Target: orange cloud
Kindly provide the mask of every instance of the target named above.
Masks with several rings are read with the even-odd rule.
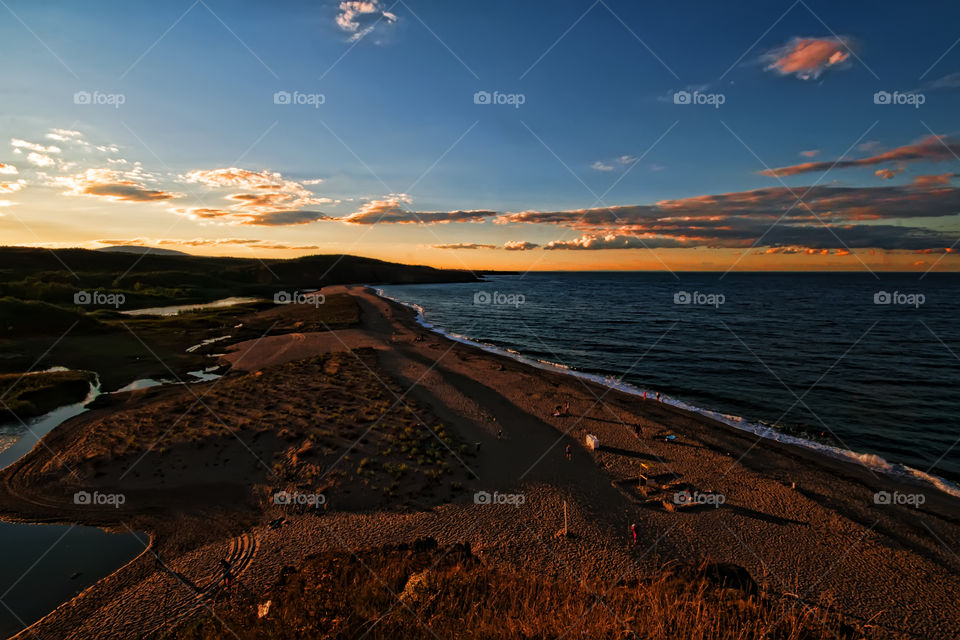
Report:
[[[454,222],[481,222],[488,217],[497,215],[496,211],[481,210],[438,212],[420,212],[412,211],[404,207],[403,202],[409,202],[409,197],[401,194],[382,200],[374,200],[365,204],[356,212],[338,219],[349,224],[444,224]]]
[[[793,75],[801,79],[816,79],[828,68],[837,67],[848,60],[851,54],[846,38],[836,37],[827,37],[821,38],[808,37],[804,38],[795,38],[785,45],[766,54],[763,58],[768,64],[765,70],[771,70],[781,75]]]
[[[119,171],[102,168],[89,169],[73,176],[56,178],[52,184],[68,188],[62,195],[103,197],[115,202],[156,202],[182,197],[182,194],[148,187],[146,183],[153,180],[153,176],[143,172],[139,165],[128,171]]]
[[[93,242],[113,246],[169,246],[202,247],[239,246],[268,250],[315,250],[321,248],[316,245],[301,244],[242,238],[227,238],[207,239],[203,238],[185,239],[164,239],[135,238],[131,239],[100,239]]]
[[[18,172],[17,168],[13,165],[0,162],[0,174],[4,174],[9,175],[17,174]]]
[[[924,138],[915,143],[898,147],[886,152],[859,159],[815,162],[811,162],[764,170],[759,174],[774,177],[791,176],[804,173],[826,171],[832,168],[846,168],[871,166],[896,162],[908,162],[921,161],[938,162],[955,160],[956,155],[960,155],[960,142],[946,136],[932,135]]]
[[[230,224],[244,224],[266,226],[280,226],[302,224],[329,219],[325,213],[309,209],[313,206],[335,202],[331,198],[318,197],[301,183],[286,179],[279,173],[267,170],[257,171],[231,167],[206,170],[193,170],[180,177],[184,182],[202,185],[212,189],[237,189],[241,191],[228,194],[223,197],[234,203],[224,208],[200,207],[172,209],[173,212],[199,220]]]
[[[888,180],[893,178],[904,170],[900,168],[893,169],[885,168],[883,169],[879,169],[875,171],[875,175],[879,177],[883,180]]]
[[[949,185],[952,178],[957,177],[958,174],[950,173],[944,173],[946,174],[928,175],[920,175],[915,177],[913,181],[913,186],[920,188],[925,188],[943,186]]]
[[[693,247],[726,248],[750,247],[761,237],[769,248],[798,247],[823,249],[870,248],[915,250],[949,244],[946,232],[926,227],[876,223],[888,219],[944,217],[960,214],[960,189],[948,185],[937,188],[921,188],[915,185],[860,187],[819,185],[808,188],[773,188],[722,194],[712,194],[646,204],[562,211],[527,211],[503,214],[493,220],[499,224],[552,224],[582,231],[584,235],[576,240],[552,242],[544,248],[587,249],[650,247]],[[797,203],[797,193],[805,193],[804,203]]]
[[[22,190],[26,185],[26,180],[20,179],[14,182],[0,182],[0,193],[11,193]]]
[[[806,150],[801,152],[801,155],[805,157],[811,158],[816,156],[819,155],[820,151],[818,150]]]

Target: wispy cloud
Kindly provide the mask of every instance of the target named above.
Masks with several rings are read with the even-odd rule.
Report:
[[[468,250],[485,249],[494,249],[498,246],[494,244],[462,243],[452,243],[450,244],[439,244],[431,245],[431,248],[449,250],[457,250],[464,249]]]
[[[138,237],[130,239],[100,239],[93,242],[110,246],[168,246],[191,247],[214,247],[235,246],[263,250],[316,250],[321,248],[317,245],[272,241],[258,239],[236,238],[220,238],[212,239],[204,238],[182,239],[155,239]]]
[[[62,195],[101,197],[116,202],[158,202],[183,197],[182,194],[152,187],[147,184],[155,179],[138,165],[129,171],[118,171],[106,168],[93,168],[71,176],[61,177],[53,179],[53,185],[67,188]]]
[[[760,174],[773,177],[784,177],[805,173],[826,171],[831,169],[873,166],[881,164],[900,162],[915,162],[919,161],[938,162],[955,160],[960,151],[960,141],[941,135],[932,135],[923,138],[917,142],[899,147],[885,152],[858,159],[810,162],[764,170]]]
[[[403,205],[409,202],[409,198],[402,194],[381,200],[374,200],[362,205],[358,211],[338,219],[349,224],[441,224],[456,222],[482,222],[487,218],[497,215],[496,211],[483,210],[423,212],[419,212],[408,209]]]

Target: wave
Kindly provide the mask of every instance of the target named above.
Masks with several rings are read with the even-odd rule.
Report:
[[[935,475],[898,463],[891,463],[879,455],[854,451],[794,436],[772,426],[758,423],[742,417],[699,407],[664,395],[661,401],[672,406],[707,417],[742,431],[748,432],[766,439],[811,450],[831,458],[854,463],[873,471],[892,477],[928,485],[951,496],[960,498],[960,485]],[[544,370],[557,371],[591,381],[634,396],[655,395],[656,391],[647,389],[625,382],[613,375],[600,375],[576,370],[568,366],[542,359],[528,357],[514,350],[487,343],[449,331],[426,320],[423,306],[390,296],[381,288],[373,287],[379,296],[415,310],[418,324],[449,339]]]

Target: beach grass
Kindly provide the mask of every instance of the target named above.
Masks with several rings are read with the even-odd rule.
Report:
[[[239,598],[227,609],[218,606],[216,617],[204,615],[173,636],[182,640],[333,638],[407,639],[454,638],[496,638],[503,639],[562,638],[673,640],[834,640],[861,637],[856,630],[844,625],[828,608],[804,605],[770,596],[761,588],[753,594],[728,583],[677,577],[676,571],[662,570],[659,578],[615,584],[583,580],[578,576],[545,577],[515,568],[485,565],[460,544],[441,551],[426,540],[397,548],[322,555],[307,559],[301,567],[287,572],[270,591],[255,598]]]

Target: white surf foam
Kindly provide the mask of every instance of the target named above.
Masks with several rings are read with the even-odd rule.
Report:
[[[700,414],[737,429],[752,433],[762,438],[811,450],[835,459],[851,462],[881,474],[927,485],[960,499],[960,485],[935,475],[898,463],[891,463],[879,455],[854,451],[797,437],[770,426],[750,421],[740,416],[726,414],[692,405],[678,399],[662,396],[662,402],[695,413]],[[482,342],[438,327],[426,320],[423,307],[388,295],[382,288],[375,288],[379,296],[415,310],[418,324],[447,338],[542,369],[561,372],[597,383],[631,395],[655,397],[656,392],[630,384],[615,376],[605,376],[574,370],[568,366],[525,356],[513,350]]]

